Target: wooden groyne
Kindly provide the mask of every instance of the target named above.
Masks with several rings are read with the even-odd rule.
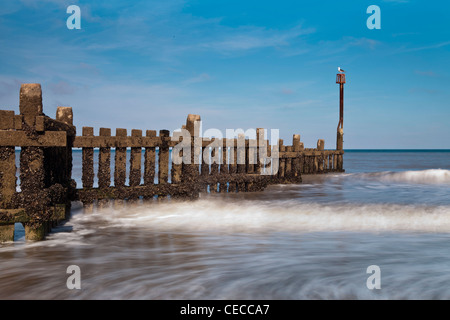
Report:
[[[24,224],[26,240],[42,240],[52,227],[69,216],[71,201],[81,201],[87,209],[114,199],[118,203],[125,201],[147,200],[166,197],[196,199],[201,192],[245,192],[260,191],[270,184],[300,183],[302,174],[317,174],[343,171],[343,158],[342,141],[338,141],[338,150],[324,150],[324,140],[318,140],[316,148],[304,148],[299,135],[294,133],[291,145],[285,145],[281,138],[275,145],[271,145],[262,128],[256,130],[256,139],[251,139],[242,134],[230,139],[205,138],[200,136],[196,127],[201,120],[199,115],[188,115],[186,124],[181,126],[180,132],[146,130],[145,134],[140,130],[100,128],[96,136],[93,127],[83,127],[79,136],[73,122],[73,113],[70,107],[58,107],[55,120],[43,114],[42,93],[40,84],[23,84],[20,90],[20,115],[8,110],[0,110],[0,241],[12,241],[14,237],[14,224],[18,222]],[[72,174],[72,148],[82,148],[82,185],[77,187]],[[16,167],[16,148],[20,148],[19,168]],[[94,157],[98,148],[98,165],[95,173]],[[17,169],[21,172],[17,178]]]

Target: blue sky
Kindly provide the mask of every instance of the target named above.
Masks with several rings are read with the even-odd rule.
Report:
[[[339,92],[335,79],[338,65],[347,71],[345,90],[344,148],[450,148],[450,3],[445,1],[396,0],[348,1],[187,1],[175,0],[161,1],[3,0],[0,5],[0,109],[18,109],[20,83],[41,83],[43,88],[44,112],[53,117],[57,106],[71,106],[74,110],[74,121],[80,133],[82,126],[102,127],[136,129],[175,129],[184,124],[188,113],[201,114],[204,128],[232,129],[261,127],[278,129],[286,144],[292,144],[292,134],[299,133],[306,147],[315,147],[318,138],[325,139],[325,148],[335,148]],[[370,30],[366,27],[367,7],[374,4],[381,8],[381,30]],[[73,3],[81,8],[81,30],[68,30],[66,8]]]

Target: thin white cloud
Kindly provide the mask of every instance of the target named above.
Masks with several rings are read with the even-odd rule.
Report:
[[[64,81],[59,81],[55,83],[50,83],[48,86],[48,88],[53,94],[58,95],[69,95],[75,93],[76,89],[75,87]]]
[[[383,0],[383,2],[392,3],[400,4],[401,3],[407,3],[411,1],[407,0]]]
[[[414,73],[420,75],[430,77],[436,77],[438,76],[437,73],[434,72],[429,70],[426,71],[416,70],[415,69]]]
[[[222,32],[221,37],[217,40],[206,42],[200,44],[201,48],[206,48],[221,52],[245,51],[249,50],[273,47],[283,47],[291,45],[291,42],[303,35],[314,33],[315,29],[309,28],[303,29],[300,25],[288,30],[276,30],[253,26],[249,27],[240,27],[232,29],[228,28]]]
[[[208,81],[211,79],[210,75],[206,73],[203,73],[199,75],[188,79],[182,82],[186,85],[203,82]]]
[[[446,41],[442,42],[426,46],[418,47],[414,48],[410,48],[402,49],[401,52],[413,52],[425,50],[429,50],[436,49],[450,45],[450,41]]]

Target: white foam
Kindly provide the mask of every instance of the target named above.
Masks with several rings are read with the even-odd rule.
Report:
[[[374,179],[385,182],[405,183],[424,184],[450,184],[450,170],[440,169],[429,169],[425,170],[415,171],[391,172],[390,171],[384,172],[368,173],[364,173],[352,174],[363,178]]]
[[[430,206],[383,204],[348,204],[338,205],[307,203],[302,203],[297,200],[268,202],[254,201],[233,201],[216,198],[210,198],[192,202],[164,203],[149,207],[143,206],[121,210],[106,209],[90,216],[93,220],[98,219],[106,223],[104,227],[129,227],[148,228],[159,231],[175,231],[196,232],[201,231],[246,232],[250,233],[272,231],[305,232],[328,231],[408,231],[431,232],[450,232],[450,206]]]

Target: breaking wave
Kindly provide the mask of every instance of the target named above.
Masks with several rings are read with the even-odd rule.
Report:
[[[450,206],[410,205],[388,204],[322,204],[294,201],[267,202],[261,201],[253,201],[235,202],[217,198],[209,198],[193,202],[163,203],[148,207],[139,206],[135,208],[129,207],[123,210],[103,209],[91,214],[76,215],[73,220],[75,224],[84,220],[95,221],[95,224],[107,227],[128,228],[148,228],[155,231],[208,232],[245,233],[276,232],[365,231],[369,232],[396,231],[431,232],[450,232]]]
[[[450,184],[450,170],[440,169],[426,169],[428,170],[414,171],[393,172],[389,171],[383,172],[366,173],[362,173],[354,174],[355,176],[363,178],[374,179],[385,182],[405,183],[424,184]]]

